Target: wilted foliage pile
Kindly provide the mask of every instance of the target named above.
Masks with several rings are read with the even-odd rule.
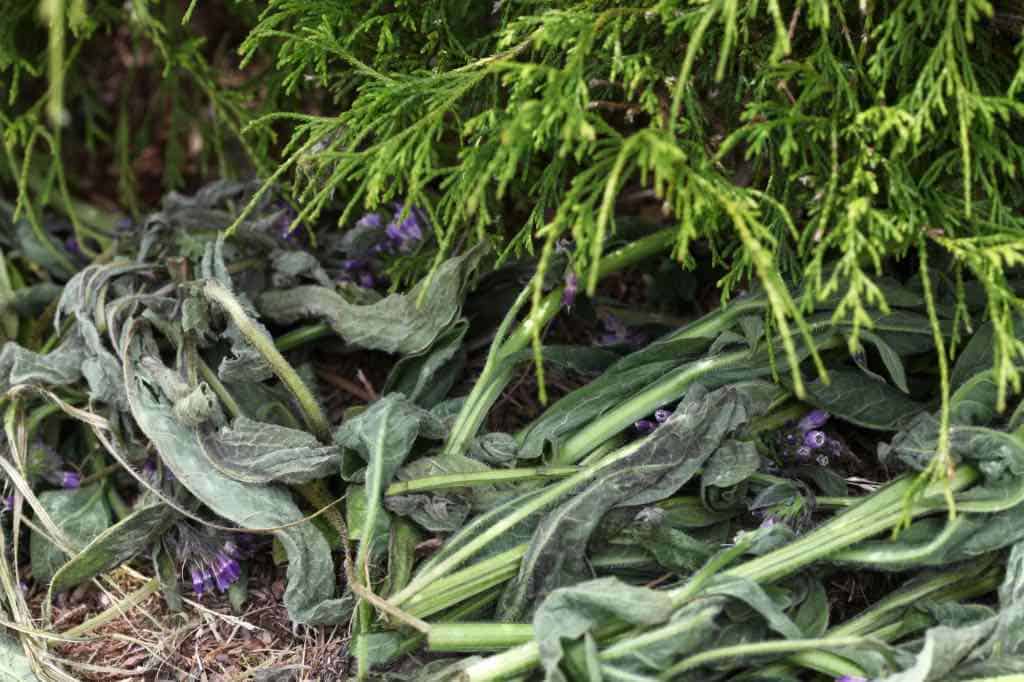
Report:
[[[440,680],[884,679],[893,682],[994,679],[1024,671],[1024,404],[1021,400],[1021,300],[1024,43],[1016,4],[950,0],[851,3],[712,0],[696,3],[346,3],[276,0],[266,6],[18,2],[0,29],[3,159],[0,165],[0,388],[4,410],[1,592],[8,630],[0,663],[21,680],[189,675],[172,636],[139,654],[135,671],[67,654],[109,636],[104,628],[158,595],[168,615],[187,618],[222,593],[241,612],[275,575],[283,576],[279,597],[292,624],[339,627],[350,635],[341,677]],[[69,594],[104,590],[106,610],[84,618],[64,612]],[[259,675],[304,675],[298,656],[238,664]],[[356,358],[378,381],[336,366]]]

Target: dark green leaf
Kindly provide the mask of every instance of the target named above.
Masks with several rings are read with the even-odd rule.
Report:
[[[748,396],[730,385],[710,393],[700,385],[693,385],[673,415],[637,451],[607,467],[593,481],[548,515],[536,531],[521,565],[517,578],[508,586],[500,604],[503,617],[510,620],[519,620],[553,589],[579,581],[588,574],[583,549],[605,512],[615,507],[648,504],[670,495],[689,480],[729,435],[752,419]]]
[[[158,503],[142,507],[98,535],[81,551],[56,572],[51,587],[52,592],[59,592],[76,586],[119,565],[144,551],[174,523],[178,515],[164,504]]]
[[[820,379],[806,384],[807,402],[825,410],[844,420],[866,428],[885,431],[895,431],[901,429],[924,408],[900,391],[880,381],[871,378],[860,372],[842,369],[831,369],[829,373],[830,383],[826,385]]]
[[[105,502],[102,486],[95,484],[78,489],[45,491],[38,496],[40,502],[68,540],[76,545],[72,549],[78,550],[90,542],[110,526],[111,514]],[[33,577],[42,583],[48,583],[67,560],[67,556],[38,531],[32,531],[30,538],[30,551]]]
[[[404,357],[396,363],[389,374],[383,389],[383,394],[401,393],[417,404],[428,409],[433,407],[445,398],[465,364],[466,352],[463,346],[463,340],[469,324],[461,319],[440,335],[428,351],[419,355]]]
[[[555,590],[541,605],[532,619],[540,652],[540,658],[546,682],[565,682],[565,678],[559,668],[563,655],[563,640],[574,640],[613,619],[632,624],[653,625],[666,621],[672,613],[672,605],[667,595],[653,590],[631,586],[613,578],[602,578]]]

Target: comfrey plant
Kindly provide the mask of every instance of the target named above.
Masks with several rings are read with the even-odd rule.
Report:
[[[245,543],[236,533],[230,536],[218,535],[200,527],[196,527],[187,522],[180,522],[174,528],[162,541],[168,549],[168,553],[175,558],[181,574],[196,596],[200,597],[216,590],[223,593],[241,577],[242,570],[239,560],[245,556],[242,547]]]

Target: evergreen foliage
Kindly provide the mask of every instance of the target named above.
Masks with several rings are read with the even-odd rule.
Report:
[[[436,232],[437,252],[400,260],[405,283],[471,242],[492,241],[504,256],[539,250],[542,266],[533,281],[535,309],[541,300],[545,271],[560,239],[574,240],[573,267],[590,293],[595,288],[600,260],[609,240],[637,238],[630,226],[657,206],[655,221],[675,226],[674,257],[687,268],[708,257],[721,267],[723,298],[756,279],[772,300],[770,320],[784,338],[808,332],[803,318],[825,299],[837,299],[834,318],[853,322],[852,345],[892,303],[875,279],[898,261],[932,278],[931,304],[956,309],[950,338],[953,352],[961,331],[973,328],[965,299],[975,287],[984,291],[1001,394],[1020,387],[1023,346],[1013,328],[1023,302],[1012,278],[1024,255],[1019,169],[1024,161],[1024,58],[1019,3],[994,4],[983,0],[830,1],[574,2],[330,2],[314,0],[273,0],[257,15],[243,2],[237,8],[242,64],[262,71],[242,89],[223,88],[217,81],[192,12],[135,1],[129,16],[104,2],[46,0],[50,56],[74,71],[101,37],[123,25],[157,49],[163,81],[154,96],[171,106],[171,126],[187,121],[207,129],[223,174],[231,172],[222,142],[229,134],[241,143],[253,169],[287,194],[312,232],[351,226],[362,212],[401,198],[425,210]],[[70,204],[70,191],[58,165],[33,186],[31,158],[44,145],[61,157],[59,128],[46,128],[42,113],[87,102],[89,84],[50,78],[49,95],[26,86],[43,78],[42,56],[19,49],[18,28],[34,21],[35,2],[19,2],[0,39],[0,66],[12,84],[1,116],[9,173],[18,180],[20,209],[31,217],[34,201]],[[134,207],[129,157],[138,147],[123,107],[115,127],[124,202]],[[93,106],[96,118],[73,116],[62,137],[89,146],[114,119]],[[181,185],[174,144],[168,144],[166,183]],[[103,230],[76,222],[76,227],[103,244]],[[932,272],[925,273],[924,250],[932,251]]]

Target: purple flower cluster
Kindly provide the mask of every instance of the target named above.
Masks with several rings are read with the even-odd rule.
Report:
[[[408,206],[406,202],[393,202],[388,212],[373,212],[363,215],[354,227],[365,232],[375,233],[375,242],[366,252],[354,254],[341,262],[338,280],[353,282],[364,288],[374,288],[386,282],[379,272],[379,258],[410,252],[424,240],[428,224],[425,212],[414,206]]]
[[[247,541],[241,536],[231,535],[225,539],[224,535],[205,528],[197,528],[187,522],[181,522],[163,539],[169,551],[176,556],[182,567],[183,574],[187,571],[193,592],[198,597],[216,590],[223,593],[240,578],[242,571],[240,560],[246,556],[245,548]]]
[[[380,213],[370,213],[363,216],[357,223],[357,227],[379,229],[383,226],[383,239],[376,244],[373,250],[377,253],[383,254],[406,253],[410,251],[423,240],[427,223],[426,216],[422,210],[414,206],[408,206],[406,202],[394,202],[390,205],[392,210],[390,220],[385,224],[385,217]]]
[[[836,439],[830,438],[823,428],[830,418],[829,412],[818,409],[813,409],[797,422],[796,428],[785,434],[784,439],[784,444],[798,460],[806,461],[813,458],[819,465],[826,467],[829,463],[829,455],[838,456],[842,450],[842,444]]]
[[[215,552],[195,552],[190,561],[190,575],[193,592],[199,597],[216,589],[222,593],[227,591],[232,584],[238,580],[241,575],[241,567],[239,560],[243,555],[239,545],[229,539]]]

